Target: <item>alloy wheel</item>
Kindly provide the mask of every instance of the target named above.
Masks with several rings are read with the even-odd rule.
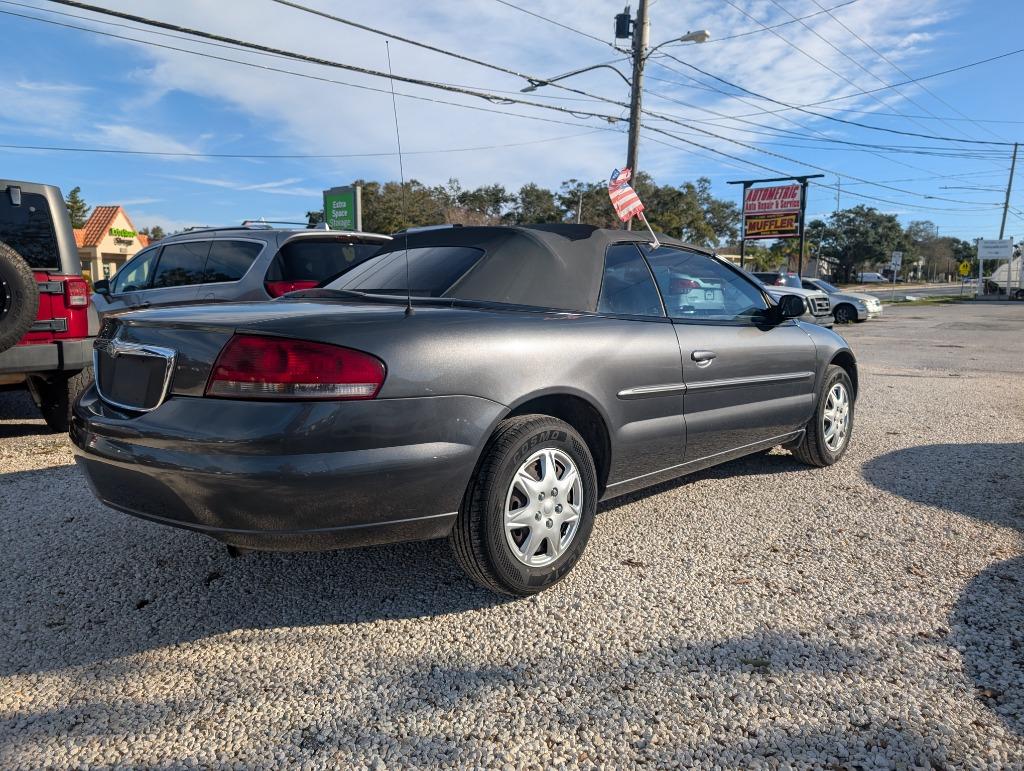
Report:
[[[551,564],[561,556],[573,541],[579,529],[583,501],[582,484],[577,468],[568,454],[554,448],[544,448],[535,452],[519,467],[512,480],[506,498],[504,524],[507,543],[516,559],[530,567],[541,567]]]
[[[845,442],[848,434],[850,418],[850,400],[846,387],[841,383],[835,383],[831,388],[827,396],[822,416],[822,431],[826,446],[834,453],[839,451]]]

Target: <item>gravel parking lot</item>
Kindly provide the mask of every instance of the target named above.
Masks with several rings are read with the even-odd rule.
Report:
[[[66,437],[47,435],[23,394],[0,395],[0,767],[203,767],[472,765],[510,766],[933,767],[1024,767],[1024,304],[887,306],[883,319],[842,329],[860,358],[862,390],[851,453],[836,467],[809,471],[779,449],[603,506],[585,559],[567,581],[531,600],[505,601],[476,588],[452,565],[443,542],[308,555],[257,554],[238,559],[199,535],[134,520],[96,504],[73,464]]]

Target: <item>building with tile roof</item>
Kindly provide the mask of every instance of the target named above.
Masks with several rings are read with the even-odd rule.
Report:
[[[128,216],[120,205],[95,206],[84,227],[74,229],[74,234],[84,272],[90,281],[112,277],[121,266],[139,251],[150,244],[147,236],[138,232]]]

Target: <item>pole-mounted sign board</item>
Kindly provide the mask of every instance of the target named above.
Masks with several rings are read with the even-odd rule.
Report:
[[[760,239],[800,237],[801,184],[787,185],[766,187],[750,187],[745,190],[743,211],[745,239]]]
[[[362,231],[361,214],[361,186],[342,186],[323,191],[324,211],[325,221],[332,230]]]
[[[1011,259],[1013,250],[1013,239],[979,239],[977,243],[978,253],[978,258],[982,260],[1007,260]]]

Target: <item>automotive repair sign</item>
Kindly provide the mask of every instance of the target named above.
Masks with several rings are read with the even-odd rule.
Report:
[[[800,231],[801,185],[797,184],[755,188],[751,187],[746,190],[744,198],[744,238],[749,239],[799,237]]]

